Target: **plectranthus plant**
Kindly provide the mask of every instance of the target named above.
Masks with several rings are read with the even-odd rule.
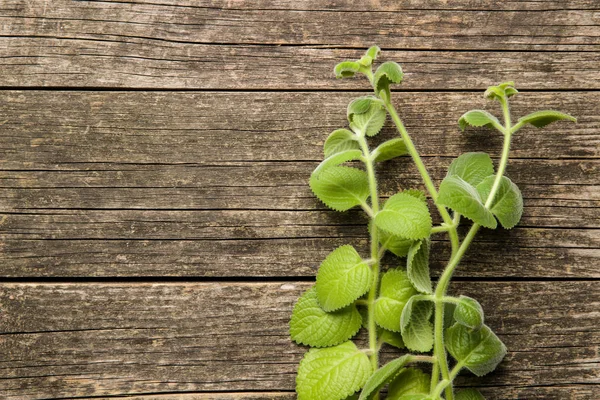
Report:
[[[342,62],[334,68],[338,79],[364,75],[373,87],[374,94],[353,99],[347,107],[348,128],[334,130],[324,142],[324,159],[310,176],[310,187],[319,200],[333,210],[344,211],[358,206],[367,214],[371,248],[368,254],[362,254],[350,245],[344,245],[332,251],[320,265],[316,278],[316,284],[304,293],[295,304],[290,324],[290,337],[299,344],[311,347],[298,366],[296,389],[299,400],[380,399],[384,392],[389,400],[475,400],[484,398],[475,388],[454,392],[453,381],[463,369],[480,377],[493,371],[506,354],[506,347],[485,322],[483,309],[476,299],[466,296],[449,296],[448,287],[455,270],[480,229],[512,228],[519,222],[524,207],[520,189],[505,175],[512,136],[528,124],[540,128],[559,120],[576,121],[572,116],[556,111],[538,111],[520,118],[513,124],[508,101],[518,93],[511,81],[487,88],[484,97],[499,104],[503,116],[502,121],[485,110],[470,110],[457,120],[461,131],[470,126],[491,128],[504,137],[504,143],[497,168],[488,154],[480,152],[465,153],[453,160],[442,183],[436,188],[392,102],[390,85],[401,83],[404,73],[396,62],[383,62],[373,73],[373,64],[381,50],[373,45],[360,60]],[[382,201],[375,168],[380,163],[400,156],[410,156],[422,178],[427,193],[409,187]],[[429,269],[431,235],[447,235],[452,252],[445,268],[434,286]],[[384,127],[388,114],[400,136],[384,142],[372,149],[368,142]],[[402,349],[403,355],[381,366],[379,354],[384,343]],[[395,264],[384,270],[380,262],[387,251],[399,258]],[[433,226],[428,201],[438,210],[441,224]],[[363,327],[369,338],[356,343],[351,340]],[[461,222],[471,227],[463,238],[457,228]]]

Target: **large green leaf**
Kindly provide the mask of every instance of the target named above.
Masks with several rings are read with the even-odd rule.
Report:
[[[411,246],[407,256],[407,270],[408,276],[412,284],[420,292],[430,294],[433,292],[429,269],[429,264],[430,242],[429,238],[416,242]]]
[[[407,303],[403,310],[400,320],[401,331],[405,344],[408,349],[420,352],[426,352],[432,350],[434,341],[433,332],[433,325],[430,320],[433,312],[433,303],[428,301],[416,300],[416,297],[412,297]]]
[[[324,203],[329,207],[338,211],[344,211],[358,205],[364,204],[369,196],[369,190],[368,177],[366,172],[355,168],[342,166],[328,167],[318,174],[313,174],[310,179],[310,186],[314,194]]]
[[[389,386],[387,400],[406,400],[410,396],[419,394],[420,395],[425,395],[429,394],[431,377],[430,375],[416,368],[404,368]]]
[[[349,305],[369,290],[372,280],[372,271],[368,264],[364,262],[355,249],[350,245],[345,245],[338,248],[329,254],[320,266],[316,279],[316,290],[319,303],[324,310],[328,312],[337,310]]]
[[[471,110],[464,114],[460,117],[458,123],[461,130],[464,131],[467,126],[470,125],[474,127],[480,127],[484,126],[493,127],[503,132],[503,128],[497,118],[488,112],[483,110]]]
[[[485,399],[478,390],[474,389],[470,388],[472,389],[467,389],[459,391],[455,396],[455,400],[485,400]]]
[[[439,195],[437,203],[448,207],[481,225],[488,228],[496,228],[497,224],[493,214],[485,207],[477,190],[467,182],[455,175],[445,177],[439,188]]]
[[[470,297],[461,295],[458,299],[458,304],[457,304],[453,314],[455,320],[459,323],[471,329],[480,329],[484,322],[484,316],[482,307],[476,300]]]
[[[461,155],[452,162],[448,170],[448,176],[457,176],[473,186],[477,186],[481,182],[487,177],[494,174],[494,169],[492,161],[490,157],[487,153],[479,152],[469,152]]]
[[[541,128],[553,122],[561,120],[566,120],[576,122],[577,120],[576,118],[570,115],[561,112],[550,110],[545,110],[541,111],[538,111],[527,115],[519,119],[518,122],[524,124],[528,123],[538,128]]]
[[[314,347],[324,347],[333,346],[345,342],[355,335],[359,330],[361,326],[361,317],[356,307],[352,305],[335,312],[327,313],[320,307],[317,300],[316,289],[313,287],[304,293],[299,299],[294,307],[290,323],[290,330],[291,338],[298,343]]]
[[[380,295],[375,304],[375,320],[378,325],[385,329],[395,332],[400,332],[400,319],[404,307],[411,296],[417,293],[410,282],[406,273],[400,270],[389,270],[382,275],[380,290]]]
[[[377,370],[369,379],[365,385],[360,395],[359,400],[367,400],[372,398],[375,394],[379,392],[381,388],[395,378],[404,366],[410,361],[411,357],[410,355],[405,355],[390,362]]]
[[[513,227],[520,221],[523,210],[523,202],[522,195],[518,187],[508,178],[504,176],[501,179],[500,184],[489,209],[493,213],[504,228],[509,229]],[[489,176],[477,185],[477,190],[484,202],[487,201],[496,176]]]
[[[324,144],[324,154],[326,158],[332,155],[343,151],[350,150],[360,150],[360,144],[358,143],[356,135],[350,131],[346,129],[337,129],[330,134],[327,138]]]
[[[375,223],[377,227],[391,234],[408,239],[422,239],[429,236],[432,226],[432,222],[426,202],[407,193],[397,193],[388,199],[383,208],[375,217]]]
[[[506,354],[506,347],[494,333],[485,324],[480,330],[472,330],[463,325],[457,323],[445,331],[445,344],[449,353],[462,365],[478,376],[482,376],[494,370]]]
[[[341,400],[352,395],[363,387],[373,372],[370,361],[367,355],[358,349],[354,343],[349,341],[337,346],[321,349],[311,349],[305,355],[299,366],[296,381],[296,389],[298,396],[298,400]]]
[[[373,96],[364,96],[356,99],[348,105],[348,121],[349,119],[351,129],[359,135],[373,136],[379,133],[385,122],[387,114],[385,107],[381,101]]]
[[[408,151],[405,143],[403,139],[399,138],[395,138],[382,143],[373,151],[374,161],[378,162],[385,161],[401,156],[408,154]]]

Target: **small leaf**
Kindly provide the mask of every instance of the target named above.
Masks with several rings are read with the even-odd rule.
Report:
[[[360,146],[355,135],[350,131],[346,129],[337,129],[330,134],[326,140],[324,144],[324,154],[326,158],[336,153],[348,150],[359,150]]]
[[[502,132],[503,128],[497,118],[488,112],[483,110],[471,110],[461,116],[458,121],[459,127],[463,132],[467,126],[470,125],[474,127],[481,127],[483,126],[494,127]]]
[[[518,122],[523,124],[528,123],[538,128],[541,128],[553,122],[561,120],[566,120],[576,122],[577,120],[576,118],[570,115],[561,112],[550,110],[545,110],[541,111],[538,111],[527,115],[519,119]]]
[[[390,362],[377,370],[369,379],[365,385],[360,395],[359,400],[365,400],[370,399],[386,384],[395,378],[402,369],[412,358],[410,355],[405,355]]]
[[[404,342],[400,333],[390,331],[385,329],[381,329],[380,337],[381,341],[397,348],[401,349],[405,348],[405,346]]]
[[[355,249],[350,244],[339,247],[329,254],[320,266],[316,279],[316,290],[319,303],[323,309],[328,312],[337,310],[351,304],[369,290],[372,280],[372,271],[368,264],[364,262]]]
[[[485,227],[494,229],[497,225],[496,221],[492,213],[485,207],[477,190],[467,182],[455,175],[445,177],[439,188],[439,195],[437,203],[448,207],[464,216]]]
[[[375,217],[375,224],[379,228],[394,235],[414,240],[421,239],[429,236],[432,226],[432,222],[426,202],[411,195],[403,192],[390,197],[386,202],[383,208]]]
[[[433,325],[430,320],[433,310],[433,302],[416,300],[413,296],[407,303],[401,315],[400,323],[402,336],[408,349],[421,352],[426,352],[432,350],[434,341],[433,332]]]
[[[374,60],[376,60],[381,50],[378,45],[373,45],[375,46],[372,46],[367,50],[366,55],[370,57]]]
[[[430,383],[431,379],[430,375],[416,368],[404,368],[394,381],[389,386],[387,400],[405,400],[412,395],[428,395],[430,390]]]
[[[494,174],[494,169],[492,161],[490,157],[487,153],[479,152],[469,152],[461,155],[452,162],[448,170],[447,176],[457,176],[473,186],[477,185],[487,177]]]
[[[362,155],[362,151],[354,149],[355,150],[347,150],[333,154],[321,162],[313,172],[313,175],[317,176],[319,174],[324,170],[334,166],[336,166],[345,162],[357,160],[361,159]]]
[[[459,391],[455,396],[455,400],[485,400],[485,399],[478,390],[474,389],[470,388],[472,389],[467,389]]]
[[[379,145],[373,152],[374,161],[378,162],[385,161],[401,156],[408,154],[408,151],[405,143],[403,139],[399,138],[395,138],[387,141]]]
[[[348,121],[349,119],[351,129],[359,135],[375,136],[383,128],[387,114],[386,109],[381,101],[373,96],[366,96],[354,100],[348,107]]]
[[[383,89],[389,98],[389,87],[390,83],[400,83],[403,78],[403,72],[399,64],[392,62],[385,62],[379,66],[374,75],[373,84],[376,90],[376,93],[380,93]]]
[[[419,292],[429,294],[433,292],[429,269],[430,240],[428,238],[421,241],[415,242],[411,247],[408,253],[407,260],[407,270],[408,276],[412,284]]]
[[[456,307],[453,315],[455,320],[459,323],[471,329],[480,329],[484,322],[484,316],[482,307],[475,299],[461,295],[458,299],[459,302]]]
[[[457,361],[478,376],[482,376],[494,370],[506,354],[506,348],[497,336],[485,325],[479,330],[472,330],[463,325],[457,323],[446,330],[446,335],[445,344],[448,351]]]
[[[317,300],[316,290],[313,286],[301,296],[294,307],[290,323],[290,330],[291,338],[298,343],[314,347],[324,347],[333,346],[345,342],[355,335],[359,330],[361,326],[361,316],[357,309],[354,305],[344,308],[336,312],[328,313],[322,310]]]
[[[400,318],[405,305],[410,298],[417,293],[411,284],[406,273],[400,270],[389,270],[382,275],[380,290],[380,295],[375,304],[375,322],[381,327],[390,331],[396,332],[400,332]]]
[[[323,349],[311,349],[305,355],[299,366],[296,381],[296,389],[298,396],[298,400],[341,400],[352,395],[363,387],[373,372],[368,356],[357,348],[354,343],[349,341],[337,346]]]
[[[444,303],[444,321],[443,325],[444,329],[448,328],[454,324],[454,312],[456,308],[456,304],[452,303]],[[365,320],[366,316],[363,316],[363,321]]]
[[[338,211],[344,211],[358,205],[364,204],[369,196],[368,176],[365,171],[350,167],[339,166],[327,168],[317,175],[312,175],[310,179],[310,186],[314,194],[324,203],[329,207]]]
[[[522,195],[518,187],[508,178],[503,175],[493,201],[490,206],[490,210],[496,217],[501,224],[506,229],[511,229],[520,221],[523,210],[523,202]],[[489,195],[492,187],[495,180],[495,176],[490,176],[477,185],[477,190],[483,201],[487,201]]]
[[[338,79],[343,78],[353,77],[360,69],[360,63],[353,61],[345,61],[336,65],[334,69],[334,73]]]
[[[410,248],[414,242],[413,240],[407,239],[397,236],[391,234],[380,229],[379,229],[378,233],[380,242],[383,247],[394,254],[399,257],[406,257]]]

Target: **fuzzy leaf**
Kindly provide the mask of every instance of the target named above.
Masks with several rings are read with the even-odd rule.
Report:
[[[458,121],[459,127],[463,132],[468,125],[475,127],[480,127],[484,126],[493,127],[502,131],[502,127],[500,123],[497,118],[488,112],[483,110],[471,110],[461,116]]]
[[[454,358],[477,376],[482,376],[494,370],[506,354],[506,347],[494,333],[485,325],[479,330],[472,330],[463,325],[457,323],[446,330],[445,337],[445,344],[448,351]]]
[[[414,242],[413,240],[407,239],[397,236],[391,234],[379,229],[379,237],[381,245],[388,250],[394,254],[399,257],[406,257],[410,248]]]
[[[372,46],[367,50],[366,55],[370,57],[374,60],[376,60],[381,50],[378,45],[373,45],[375,46]]]
[[[330,134],[326,140],[324,144],[324,154],[326,158],[334,154],[348,150],[360,150],[360,145],[356,139],[356,136],[350,131],[346,129],[337,129]]]
[[[495,215],[498,220],[505,229],[511,229],[520,221],[523,210],[523,202],[522,195],[518,187],[508,178],[504,176],[501,179],[499,188],[490,207],[490,211]],[[490,176],[477,185],[477,190],[480,195],[482,200],[486,201],[491,191],[495,176]]]
[[[403,139],[399,138],[395,138],[387,141],[381,144],[373,151],[374,161],[378,162],[385,161],[401,156],[408,154],[408,151]]]
[[[383,89],[387,94],[389,98],[389,87],[390,83],[395,83],[397,84],[401,82],[403,78],[403,72],[399,64],[392,62],[388,61],[380,65],[376,71],[374,75],[373,84],[376,90],[376,93],[380,93]]]
[[[421,200],[421,201],[426,202],[427,198],[425,194],[422,190],[416,189],[406,189],[401,192],[407,194]]]
[[[360,69],[360,63],[353,61],[345,61],[336,65],[334,69],[334,73],[338,79],[343,78],[353,77]]]
[[[444,303],[444,321],[443,325],[444,329],[445,329],[453,325],[455,321],[454,320],[454,312],[456,308],[456,304],[452,303]],[[363,321],[366,317],[367,316],[363,316]]]
[[[364,204],[369,196],[369,186],[367,173],[361,170],[351,167],[337,166],[325,169],[317,175],[313,174],[310,179],[310,186],[314,194],[324,203],[329,207],[338,211],[344,211],[358,205]]]
[[[368,264],[364,262],[355,249],[350,244],[339,247],[329,254],[320,266],[316,279],[316,290],[319,303],[323,309],[328,312],[334,311],[347,306],[351,304],[369,290],[372,280],[372,271]]]
[[[400,332],[400,319],[403,310],[408,300],[417,292],[411,284],[406,273],[400,270],[389,270],[382,275],[380,290],[380,295],[375,304],[375,322],[381,327],[390,331],[396,332]]]
[[[386,202],[383,208],[375,217],[375,223],[377,227],[391,234],[413,240],[422,239],[429,236],[432,226],[432,222],[426,202],[411,195],[403,192],[390,197]]]
[[[519,119],[518,122],[523,124],[528,123],[538,128],[541,128],[553,122],[561,120],[566,120],[576,122],[577,120],[576,118],[570,115],[561,112],[550,110],[545,110],[541,111],[538,111],[527,115]]]
[[[400,333],[390,331],[385,329],[381,329],[380,338],[383,342],[395,347],[401,349],[405,348],[405,345]]]
[[[448,207],[481,225],[488,228],[496,228],[497,224],[493,214],[485,207],[477,190],[467,182],[457,176],[452,175],[446,177],[442,182],[439,189],[439,195],[437,203]]]
[[[405,400],[413,395],[429,395],[431,377],[429,374],[425,373],[419,369],[413,368],[404,368],[394,381],[389,386],[387,400]]]
[[[408,276],[412,284],[419,292],[429,294],[433,292],[429,269],[430,240],[428,238],[421,241],[415,242],[411,247],[408,253],[407,260],[407,270]]]
[[[457,304],[453,315],[455,320],[459,323],[471,329],[480,329],[484,322],[484,316],[482,307],[475,299],[461,295],[459,298],[459,303]]]
[[[307,352],[299,365],[296,381],[296,389],[298,396],[298,400],[341,400],[352,395],[363,387],[373,372],[368,356],[357,348],[353,342],[348,341],[340,345],[323,349],[312,349]]]
[[[459,391],[455,396],[455,400],[485,400],[485,399],[478,390],[474,389],[470,388],[472,389],[467,389]]]
[[[465,153],[454,160],[449,167],[447,175],[450,176],[457,176],[473,186],[477,186],[481,182],[487,177],[494,174],[494,169],[492,161],[490,157],[487,153],[479,152],[471,152],[469,153]]]
[[[386,384],[395,378],[402,369],[410,360],[411,356],[409,355],[405,355],[394,360],[381,367],[371,376],[365,385],[360,395],[359,400],[366,400],[370,399]]]
[[[362,156],[362,151],[354,149],[355,150],[347,150],[335,153],[328,157],[320,163],[314,171],[312,175],[316,176],[326,169],[350,161],[359,160]]]
[[[349,119],[351,129],[359,135],[375,136],[383,127],[387,114],[386,110],[382,102],[374,96],[366,96],[355,99],[348,105],[348,121]]]
[[[317,300],[316,289],[313,287],[304,293],[299,299],[294,307],[290,323],[290,330],[291,338],[298,343],[314,347],[324,347],[333,346],[345,342],[355,335],[359,330],[361,326],[361,317],[356,307],[352,305],[335,312],[328,313],[322,310]]]
[[[407,303],[402,312],[400,321],[401,331],[405,344],[408,349],[420,352],[426,352],[432,349],[434,340],[433,333],[433,325],[430,320],[433,310],[433,302],[416,300],[413,296]]]

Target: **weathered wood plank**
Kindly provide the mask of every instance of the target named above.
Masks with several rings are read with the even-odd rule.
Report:
[[[272,391],[293,390],[294,372],[304,349],[289,342],[287,323],[292,305],[300,292],[308,287],[307,283],[281,282],[277,283],[113,284],[3,284],[0,288],[0,302],[2,309],[0,348],[0,389],[7,399],[117,395],[235,390]],[[598,282],[490,282],[454,284],[451,290],[479,298],[488,315],[487,321],[509,347],[509,354],[495,373],[482,379],[460,377],[460,385],[481,384],[490,398],[567,399],[572,388],[580,399],[587,394],[597,397],[600,390],[597,313],[600,290]],[[389,358],[395,351],[386,349],[384,358]]]
[[[324,9],[311,11],[279,10],[267,8],[253,9],[226,9],[206,7],[178,7],[167,3],[137,4],[130,2],[71,2],[64,0],[50,2],[9,0],[3,2],[0,11],[0,35],[14,37],[38,37],[89,40],[91,46],[98,40],[114,42],[118,44],[133,41],[161,47],[166,42],[214,44],[282,44],[367,47],[373,43],[379,43],[382,47],[418,49],[519,50],[600,50],[600,38],[597,34],[600,13],[594,10],[504,11],[491,12],[471,10],[442,11],[425,9],[396,11],[368,11],[350,12]]]

